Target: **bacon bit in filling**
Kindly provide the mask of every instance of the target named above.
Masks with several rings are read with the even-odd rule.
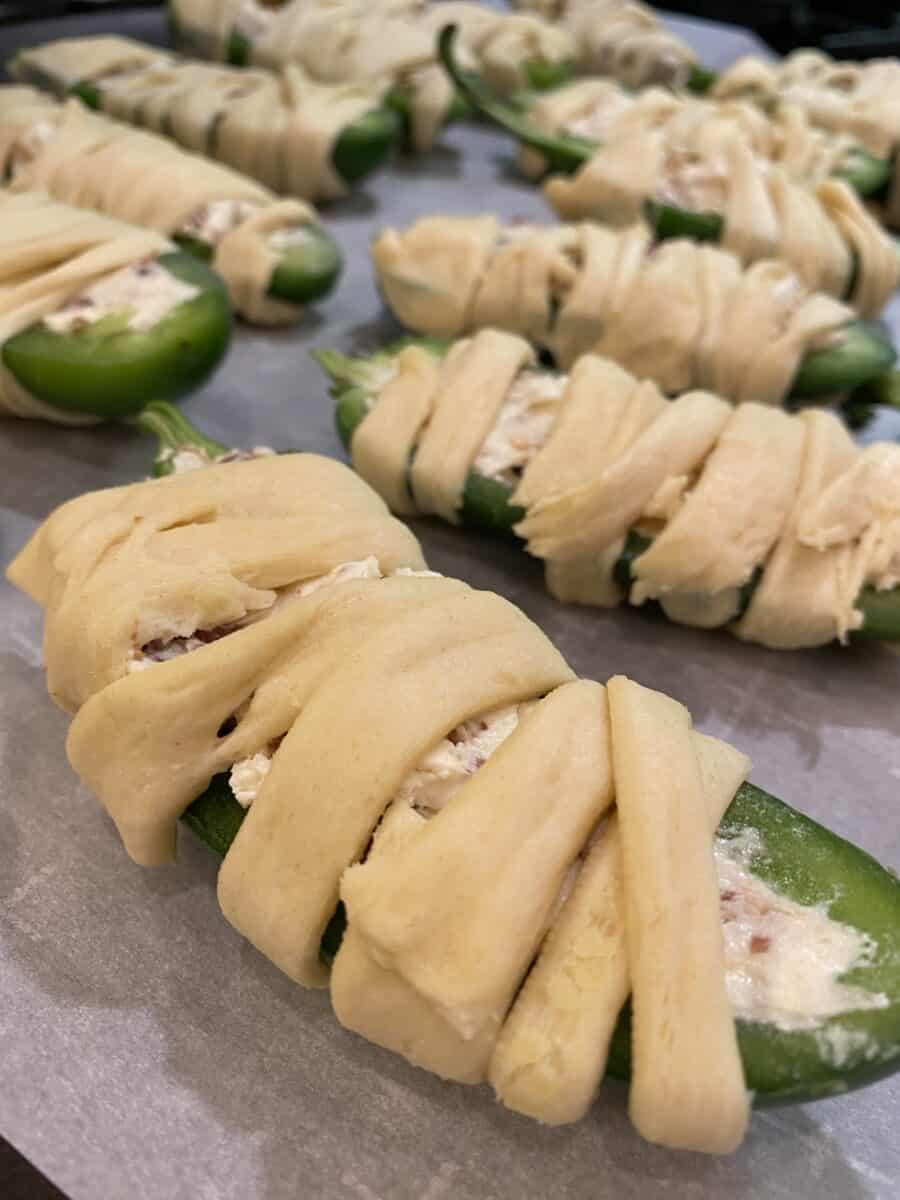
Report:
[[[199,294],[198,288],[180,281],[153,258],[125,267],[104,277],[67,300],[58,310],[44,317],[43,324],[56,333],[72,333],[82,331],[107,316],[129,313],[128,329],[138,332],[145,332],[154,327],[176,307]]]

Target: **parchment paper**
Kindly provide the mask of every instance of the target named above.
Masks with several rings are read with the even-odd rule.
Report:
[[[549,1131],[499,1108],[488,1090],[445,1084],[339,1029],[325,995],[297,989],[233,932],[216,909],[214,856],[185,833],[175,868],[146,872],[128,862],[107,819],[74,779],[63,754],[66,722],[43,690],[38,612],[22,597],[0,584],[4,636],[0,658],[0,1131],[75,1200],[285,1200],[296,1197],[336,1200],[515,1200],[549,1198],[839,1200],[897,1197],[900,1172],[898,1079],[846,1098],[756,1114],[744,1149],[727,1161],[671,1154],[642,1143],[627,1123],[624,1087],[609,1083],[591,1116],[577,1127]],[[433,567],[509,595],[546,629],[581,673],[601,679],[621,670],[684,701],[701,729],[727,738],[753,756],[753,779],[895,866],[900,863],[898,820],[900,657],[876,647],[797,654],[773,654],[720,636],[691,632],[634,611],[601,613],[557,606],[544,594],[539,566],[512,549],[422,521],[416,527]],[[366,347],[396,333],[373,289],[365,248],[373,230],[439,209],[546,216],[542,201],[508,171],[509,144],[485,129],[458,127],[429,158],[404,162],[333,212],[348,260],[340,290],[300,332],[267,334],[242,329],[226,366],[187,409],[208,432],[234,445],[259,443],[339,453],[324,381],[306,353],[308,346]],[[83,490],[133,480],[148,471],[151,445],[123,428],[79,432],[11,420],[0,426],[0,557],[5,562],[53,506]],[[686,22],[707,63],[720,65],[754,45],[744,35]],[[49,22],[0,34],[5,57],[14,46],[104,24]],[[146,13],[118,20],[121,30],[162,38],[161,17]],[[884,422],[872,432],[897,437],[900,421]]]

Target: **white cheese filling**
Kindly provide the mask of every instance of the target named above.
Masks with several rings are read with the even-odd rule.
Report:
[[[747,1021],[769,1023],[786,1032],[814,1029],[827,1019],[851,1011],[884,1008],[888,1003],[887,997],[841,981],[846,973],[871,961],[875,947],[871,940],[852,928],[831,919],[824,906],[804,906],[782,896],[746,868],[762,850],[762,842],[753,830],[736,839],[716,839],[714,852],[719,881],[728,995],[736,1017]]]
[[[208,202],[190,214],[176,231],[177,234],[187,236],[214,247],[220,243],[222,239],[260,209],[260,205],[249,201],[224,198]]]
[[[146,332],[155,326],[175,308],[199,294],[199,289],[178,279],[154,259],[119,269],[71,297],[56,311],[44,317],[43,324],[54,332],[67,333],[80,331],[114,313],[129,313],[128,328],[136,332]]]
[[[395,799],[408,805],[427,818],[438,812],[449,802],[471,775],[475,773],[514,731],[529,705],[521,704],[497,709],[462,723],[431,749],[401,785]]]
[[[547,441],[556,418],[567,386],[566,376],[538,370],[526,370],[519,373],[508,392],[496,423],[483,443],[473,463],[473,469],[482,475],[512,485]]]
[[[277,453],[273,448],[266,446],[257,446],[247,449],[232,449],[218,455],[212,455],[200,447],[188,445],[183,445],[176,450],[169,447],[162,450],[156,461],[171,464],[173,474],[181,474],[213,465],[250,460],[265,457],[273,456]]]

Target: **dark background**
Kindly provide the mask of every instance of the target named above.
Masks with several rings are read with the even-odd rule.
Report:
[[[747,6],[715,0],[668,0],[662,7],[688,15],[740,24],[753,29],[781,54],[799,46],[817,45],[838,57],[851,58],[900,53],[900,8],[873,0],[765,0]],[[0,0],[0,22],[73,12],[139,6],[127,0]],[[152,7],[154,0],[145,0],[145,7]]]

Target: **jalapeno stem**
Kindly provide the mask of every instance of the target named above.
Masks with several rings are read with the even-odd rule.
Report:
[[[542,130],[531,121],[522,102],[506,101],[493,94],[480,76],[461,67],[455,57],[456,26],[448,25],[442,29],[439,38],[439,58],[458,90],[472,106],[524,144],[544,156],[550,173],[572,174],[585,164],[603,146],[601,141],[563,132]],[[851,184],[862,197],[871,197],[880,194],[892,178],[892,164],[871,154],[862,147],[855,147],[834,174]],[[713,237],[710,233],[694,234],[681,223],[696,218],[708,218],[710,214],[698,214],[671,206],[655,206],[670,209],[667,219],[667,232],[654,223],[658,237],[685,236]],[[717,76],[696,67],[691,79],[710,77],[709,87]],[[673,214],[677,214],[679,224],[673,228]],[[719,214],[719,233],[722,219]]]
[[[153,401],[132,419],[132,423],[158,440],[158,451],[154,463],[154,475],[162,476],[174,473],[174,459],[176,454],[183,450],[195,449],[214,459],[229,452],[230,448],[200,432],[177,408],[165,401]]]

